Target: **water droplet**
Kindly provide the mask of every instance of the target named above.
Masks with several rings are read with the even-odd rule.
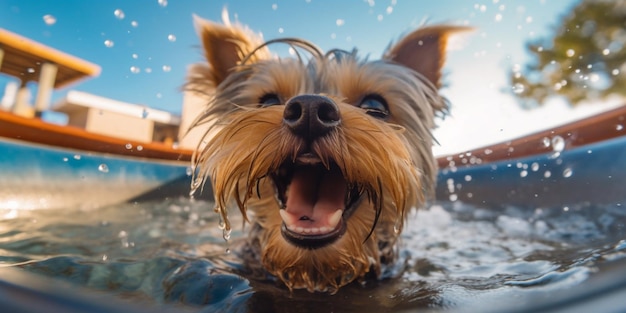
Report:
[[[81,155],[77,154],[72,157],[76,160],[80,160],[81,159]]]
[[[617,124],[615,129],[618,131],[624,130],[623,129],[623,125],[619,124]]]
[[[223,230],[223,237],[225,241],[228,241],[231,237],[231,231],[232,230],[224,228],[226,229]]]
[[[570,168],[566,168],[563,172],[563,176],[564,178],[568,178],[572,176],[573,172],[574,171]]]
[[[65,162],[67,162],[69,159],[66,157],[64,157],[63,160]]]
[[[132,55],[133,60],[134,59],[138,59],[138,54],[134,53]]]
[[[524,92],[525,88],[525,86],[524,85],[520,83],[515,83],[512,89],[515,94],[520,94]]]
[[[619,69],[613,69],[611,72],[611,73],[613,76],[617,76],[620,72]]]
[[[568,212],[569,211],[569,207],[568,206],[564,206],[563,209],[564,212]]]
[[[484,152],[485,155],[489,155],[494,152],[490,149],[485,149]]]
[[[343,26],[345,24],[345,20],[341,19],[337,19],[336,21],[336,25],[339,26]]]
[[[125,14],[121,9],[117,9],[114,11],[114,15],[117,19],[121,20],[125,18]]]
[[[520,177],[524,178],[525,177],[528,175],[528,171],[526,170],[522,170],[520,173]]]
[[[278,6],[276,3],[275,3],[271,5],[272,10],[277,10]]]
[[[133,148],[133,145],[130,143],[126,143],[125,148],[129,150]]]
[[[131,26],[136,28],[137,26],[138,28],[138,22],[133,20],[132,22],[131,20]]]
[[[566,51],[566,55],[569,57],[571,57],[575,55],[575,50],[571,49],[569,49]]]
[[[150,67],[148,67],[144,69],[144,72],[149,74],[150,72],[151,74],[152,70]]]
[[[168,1],[166,0],[158,0],[158,4],[162,7],[166,7],[168,5]]]
[[[110,48],[114,46],[114,42],[111,40],[108,39],[104,41],[104,45],[108,48]]]
[[[503,18],[502,14],[498,13],[495,16],[494,20],[497,22],[500,22],[502,19]]]
[[[191,176],[193,174],[193,170],[192,167],[187,167],[186,170],[186,174],[187,176]]]
[[[142,151],[143,149],[144,148],[140,145],[139,144],[136,148],[137,151]]]
[[[176,40],[176,36],[172,34],[169,34],[167,37],[167,39],[171,42],[175,42]]]
[[[43,16],[43,20],[46,25],[50,26],[55,24],[57,20],[56,19],[53,15],[48,14]]]
[[[454,202],[458,200],[458,196],[455,194],[450,194],[449,199],[450,201]]]
[[[470,175],[465,175],[464,179],[468,182],[472,180],[472,176]]]
[[[538,171],[539,167],[539,164],[536,162],[535,162],[531,164],[531,170],[534,172]]]
[[[171,67],[168,65],[163,65],[162,68],[163,72],[169,72],[171,71]]]
[[[34,73],[35,73],[35,69],[33,68],[29,68],[31,67],[27,68],[27,72],[31,74]]]
[[[564,150],[565,146],[565,141],[562,137],[557,135],[552,138],[551,143],[554,151],[556,152],[560,152]]]
[[[107,173],[109,172],[109,169],[107,165],[103,163],[98,166],[98,169],[100,172]]]
[[[135,66],[131,66],[130,69],[131,73],[136,74],[140,73],[140,71],[141,71],[139,67]]]
[[[551,177],[551,171],[548,170],[544,172],[544,177],[547,178]]]
[[[611,51],[607,48],[605,48],[604,50],[603,48],[602,54],[604,55],[608,55],[610,52]]]
[[[231,249],[230,248],[226,248],[225,252],[226,254],[230,254],[231,253]]]
[[[105,253],[102,257],[102,261],[107,261],[108,257]]]

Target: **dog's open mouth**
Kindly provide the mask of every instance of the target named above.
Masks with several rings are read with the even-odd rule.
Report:
[[[346,181],[341,170],[335,163],[331,163],[329,168],[325,167],[319,158],[309,153],[298,156],[295,162],[288,162],[282,165],[277,173],[272,175],[276,188],[276,196],[281,207],[280,212],[283,222],[281,231],[286,240],[297,246],[313,249],[332,243],[343,235],[346,229],[346,220],[362,198],[362,192],[357,186]]]

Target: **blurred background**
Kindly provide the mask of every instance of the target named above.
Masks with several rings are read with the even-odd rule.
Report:
[[[459,152],[540,130],[624,104],[626,72],[626,1],[579,0],[540,0],[518,1],[496,0],[462,1],[353,0],[349,1],[314,0],[228,1],[202,0],[89,1],[75,0],[44,1],[28,0],[1,0],[0,5],[0,27],[20,35],[99,65],[102,69],[100,76],[54,91],[51,103],[65,96],[69,90],[78,90],[120,101],[180,114],[182,102],[181,90],[188,65],[203,61],[192,20],[193,13],[208,20],[221,21],[223,8],[227,8],[230,20],[247,25],[267,40],[280,37],[302,37],[327,50],[333,48],[358,49],[363,57],[378,58],[389,44],[405,33],[426,23],[449,23],[477,27],[475,32],[454,38],[449,47],[442,91],[452,104],[451,115],[439,121],[435,136],[440,144],[433,149],[437,155]],[[19,85],[18,79],[0,74],[0,94],[4,107]],[[59,113],[46,112],[43,117],[56,123],[66,123],[66,117]]]

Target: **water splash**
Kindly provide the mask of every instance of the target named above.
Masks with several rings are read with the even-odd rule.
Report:
[[[104,41],[104,43],[105,47],[110,48],[114,46],[114,42],[111,40],[108,39]]]

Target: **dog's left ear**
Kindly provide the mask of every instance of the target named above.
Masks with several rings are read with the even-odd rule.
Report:
[[[441,84],[441,72],[445,59],[445,53],[448,37],[455,33],[473,30],[469,27],[444,25],[435,25],[421,28],[414,31],[405,36],[399,41],[385,52],[383,58],[405,66],[421,74],[432,83],[435,87],[439,88]]]

